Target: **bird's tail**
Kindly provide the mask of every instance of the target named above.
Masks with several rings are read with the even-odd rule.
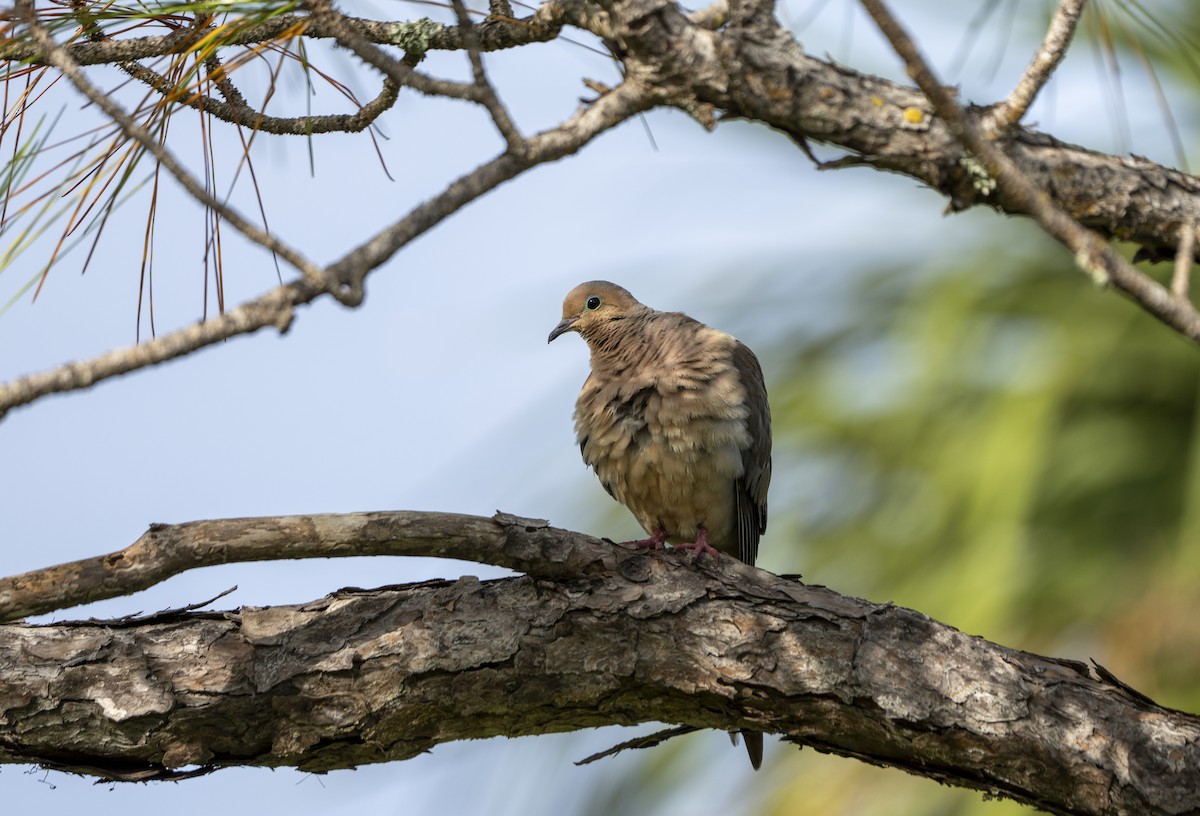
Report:
[[[763,733],[744,730],[740,732],[744,740],[748,756],[754,770],[758,770],[761,766],[763,755]],[[738,741],[738,732],[730,732],[729,735],[732,742],[736,745]]]

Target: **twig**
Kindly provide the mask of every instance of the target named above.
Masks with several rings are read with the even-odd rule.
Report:
[[[62,46],[79,65],[109,64],[157,57],[183,52],[203,34],[210,34],[216,30],[211,27],[199,33],[192,29],[183,29],[168,34],[115,39],[102,42],[77,42]],[[405,47],[407,43],[421,46],[419,51],[446,50],[462,50],[465,46],[459,28],[427,21],[379,21],[343,16],[345,23],[372,43]],[[477,35],[483,51],[501,50],[554,39],[561,33],[564,4],[563,0],[549,0],[530,16],[514,20],[510,25],[484,27]],[[334,39],[335,32],[320,21],[298,15],[283,15],[252,25],[241,26],[223,34],[218,41],[221,47],[251,45],[272,41],[301,25],[306,25],[304,36],[319,39]],[[13,62],[45,63],[40,48],[17,41],[6,41],[0,49],[0,59]]]
[[[1020,122],[1039,92],[1053,74],[1064,57],[1072,40],[1079,19],[1087,0],[1060,0],[1048,27],[1045,37],[1033,59],[1007,99],[995,106],[985,118],[983,123],[985,132],[1001,133]]]
[[[489,0],[489,19],[499,21],[511,21],[513,17],[513,10],[509,0]]]
[[[620,743],[605,750],[595,753],[575,762],[575,766],[582,766],[616,754],[628,749],[644,749],[654,747],[672,738],[695,732],[700,729],[693,726],[680,726],[662,730],[652,734],[636,738]]]
[[[80,625],[85,625],[89,623],[101,624],[108,628],[144,626],[149,623],[161,623],[177,621],[186,617],[190,613],[210,605],[236,591],[239,588],[235,585],[203,601],[191,603],[180,607],[163,609],[146,615],[140,612],[125,615],[118,618],[99,619],[94,617],[83,621],[55,621],[55,625],[63,626]]]
[[[329,272],[340,285],[355,291],[360,290],[365,276],[413,239],[427,231],[466,204],[534,165],[557,160],[574,153],[601,133],[647,109],[652,105],[653,89],[647,89],[637,79],[627,78],[624,82],[558,126],[528,138],[523,155],[504,153],[451,183],[441,194],[419,205],[398,221],[330,265]]]
[[[377,46],[350,24],[348,19],[333,7],[330,0],[308,0],[307,5],[314,21],[333,36],[336,42],[350,50],[365,62],[378,70],[399,85],[411,87],[423,93],[479,102],[477,86],[469,83],[460,83],[423,76],[414,69],[423,52],[416,52],[413,58],[397,59]]]
[[[984,136],[947,89],[937,79],[912,39],[890,12],[882,0],[860,0],[864,7],[906,65],[907,70],[956,139],[981,161],[989,176],[1009,199],[1008,209],[1027,213],[1036,219],[1045,231],[1073,252],[1075,263],[1099,285],[1112,284],[1160,320],[1194,342],[1200,342],[1200,315],[1190,303],[1173,296],[1167,289],[1138,271],[1095,234],[1081,225],[1028,180],[1017,166],[991,141]]]
[[[519,155],[525,151],[526,143],[513,122],[507,109],[499,98],[483,67],[480,47],[475,28],[462,0],[452,0],[472,68],[474,82],[479,91],[480,102],[488,111],[497,129],[507,144],[509,152]]]
[[[1191,271],[1194,261],[1194,252],[1196,244],[1196,226],[1192,224],[1186,224],[1180,228],[1181,235],[1176,256],[1171,286],[1172,293],[1178,298],[1186,300],[1189,296]]]
[[[280,287],[224,313],[133,346],[114,350],[87,360],[63,365],[45,372],[25,376],[0,385],[0,418],[12,409],[52,394],[84,389],[104,380],[186,355],[199,349],[239,335],[252,333],[269,326],[285,332],[292,321],[295,306],[309,302],[326,291],[324,287],[313,287],[301,280]]]
[[[379,95],[352,114],[309,115],[292,117],[277,117],[258,111],[251,107],[226,73],[217,71],[214,81],[224,98],[224,102],[203,94],[178,89],[159,73],[136,62],[124,62],[120,68],[165,96],[172,95],[179,104],[208,113],[221,120],[257,131],[278,135],[293,135],[304,136],[333,132],[355,133],[366,129],[395,104],[398,97],[399,86],[389,78],[385,78]]]
[[[38,19],[31,0],[17,0],[15,10],[25,21],[48,63],[56,68],[86,97],[96,105],[128,136],[136,141],[173,175],[179,183],[193,198],[218,214],[248,239],[281,257],[302,273],[310,287],[323,287],[326,279],[324,272],[299,252],[273,235],[253,225],[236,210],[217,199],[197,181],[159,141],[130,117],[109,95],[102,92],[84,77],[80,68],[54,40]]]

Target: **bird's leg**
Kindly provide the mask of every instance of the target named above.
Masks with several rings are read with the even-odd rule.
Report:
[[[683,550],[695,553],[697,555],[704,553],[710,554],[715,558],[719,558],[719,554],[717,550],[708,544],[708,535],[707,530],[703,525],[697,526],[697,537],[696,542],[676,545],[674,549]]]
[[[647,539],[624,542],[626,544],[631,544],[637,548],[642,549],[647,549],[658,550],[663,548],[668,535],[665,529],[659,528]]]

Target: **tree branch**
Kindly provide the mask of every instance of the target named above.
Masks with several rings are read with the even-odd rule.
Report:
[[[45,372],[24,376],[0,385],[0,417],[13,408],[31,403],[50,394],[63,393],[90,387],[104,380],[174,359],[235,336],[250,334],[269,326],[283,332],[290,327],[296,306],[309,302],[324,293],[324,289],[313,288],[300,281],[280,287],[219,315],[133,346],[117,349],[83,361],[68,363]]]
[[[1064,57],[1072,41],[1077,24],[1087,0],[1060,0],[1053,15],[1042,44],[1007,99],[995,106],[985,120],[985,132],[998,133],[1006,130],[1020,122],[1040,91],[1049,80]]]
[[[72,43],[63,46],[70,58],[81,66],[116,63],[186,53],[200,40],[217,35],[221,47],[256,45],[275,40],[300,27],[304,27],[304,36],[319,39],[335,39],[335,30],[305,15],[290,14],[274,17],[259,23],[230,25],[220,32],[213,25],[202,29],[181,29],[167,34]],[[366,39],[378,45],[396,46],[417,54],[432,50],[462,50],[466,47],[460,29],[423,18],[412,21],[378,21],[345,16],[344,20]],[[572,0],[549,0],[526,18],[490,21],[479,27],[479,47],[485,51],[501,50],[555,39],[561,30],[563,15]],[[0,50],[0,60],[48,65],[41,46],[10,39]]]
[[[157,616],[144,620],[0,626],[0,762],[32,763],[113,779],[169,778],[234,765],[294,766],[315,772],[411,757],[451,740],[661,721],[699,728],[762,730],[796,743],[1006,797],[1060,814],[1178,814],[1200,808],[1200,718],[1158,707],[1102,671],[992,645],[904,608],[873,604],[782,578],[736,562],[625,548],[526,520],[403,513],[195,523],[168,529],[217,551],[274,547],[281,558],[308,551],[319,537],[331,554],[366,546],[368,550],[461,556],[527,569],[527,575],[485,583],[471,577],[369,591],[345,590],[305,605]]]
[[[1194,342],[1200,342],[1200,314],[1188,300],[1175,296],[1167,289],[1136,269],[1092,231],[1083,227],[1052,200],[1048,194],[1023,173],[1020,167],[989,139],[959,105],[948,89],[941,85],[911,38],[881,0],[860,0],[901,58],[939,117],[944,120],[952,133],[982,163],[977,181],[986,189],[993,186],[1012,203],[1015,211],[1033,216],[1046,232],[1073,252],[1076,264],[1100,285],[1112,284],[1154,316]]]
[[[1106,237],[1135,242],[1148,257],[1175,259],[1182,233],[1200,221],[1200,180],[1139,158],[1105,156],[1015,125],[1000,143],[978,137],[980,110],[965,112],[952,100],[939,99],[935,116],[929,99],[919,91],[814,59],[755,2],[719,3],[691,18],[668,0],[600,0],[588,4],[552,0],[533,15],[547,27],[567,21],[607,38],[622,50],[627,80],[555,128],[525,139],[521,156],[505,153],[479,166],[323,270],[338,299],[350,306],[362,302],[365,277],[410,242],[473,200],[534,166],[570,155],[604,131],[653,106],[673,104],[711,126],[714,110],[779,128],[803,145],[810,140],[836,145],[854,154],[853,163],[909,175],[947,196],[953,210],[984,204],[1008,213],[1033,216],[1075,252],[1087,269],[1109,278],[1147,310],[1189,338],[1200,339],[1200,318],[1191,304],[1134,269],[1080,224]],[[213,326],[190,327],[154,342],[149,353],[126,349],[0,385],[0,413],[49,394],[88,386],[103,379],[182,355],[222,339],[269,325],[286,326],[293,306],[320,295],[311,284],[254,300]],[[457,93],[479,102],[479,86],[424,77],[368,41],[381,31],[330,13],[308,21],[384,71],[393,81],[429,93]],[[55,47],[46,52],[69,68],[65,55],[77,51]],[[487,23],[476,28],[482,50],[490,47]],[[965,152],[956,134],[973,132],[970,154]]]
[[[177,87],[160,74],[136,62],[121,63],[123,70],[172,101],[209,114],[226,122],[255,131],[278,135],[310,136],[316,134],[335,132],[355,133],[366,129],[395,104],[398,98],[399,86],[389,78],[384,78],[379,95],[352,114],[303,115],[292,117],[277,117],[252,108],[221,66],[215,62],[211,72],[211,79],[224,98],[224,102],[196,91],[190,91]]]

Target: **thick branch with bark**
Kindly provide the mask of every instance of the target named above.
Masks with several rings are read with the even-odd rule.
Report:
[[[997,197],[1012,200],[1014,207],[1032,216],[1046,232],[1072,251],[1077,265],[1101,285],[1112,284],[1162,321],[1193,341],[1200,341],[1200,315],[1189,299],[1175,294],[1136,269],[1097,234],[1081,225],[1079,221],[1057,204],[984,134],[983,129],[994,123],[994,117],[984,117],[982,128],[961,108],[948,89],[939,82],[916,45],[882,0],[860,0],[905,64],[909,73],[918,83],[939,118],[943,120],[959,142],[969,151],[989,188],[995,190]]]
[[[527,575],[485,582],[470,577],[374,590],[344,590],[310,604],[231,611],[170,613],[136,620],[0,625],[0,761],[38,764],[113,779],[172,778],[232,765],[291,766],[318,771],[407,758],[452,740],[662,721],[704,728],[764,730],[796,743],[999,795],[1060,814],[1181,813],[1200,810],[1200,718],[1159,707],[1099,669],[1003,648],[908,610],[849,598],[737,563],[626,548],[515,517],[478,518],[437,514],[377,513],[338,517],[214,521],[151,531],[233,559],[284,543],[289,529],[305,539],[282,553],[315,555],[319,539],[328,555],[386,551],[447,555],[524,568]],[[120,553],[97,568],[119,574]]]

